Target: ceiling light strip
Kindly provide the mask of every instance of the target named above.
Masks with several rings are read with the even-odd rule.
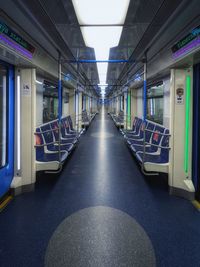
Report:
[[[96,57],[97,60],[81,60],[76,63],[107,63],[101,67],[97,64],[97,68],[99,76],[100,83],[105,84],[106,80],[108,67],[108,63],[123,63],[127,63],[127,60],[109,60],[109,56],[110,48],[118,46],[121,36],[130,1],[131,0],[100,0],[84,0],[86,1],[78,0],[72,0],[77,17],[86,46],[94,48]]]

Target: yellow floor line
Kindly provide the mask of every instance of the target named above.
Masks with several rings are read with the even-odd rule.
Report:
[[[200,202],[199,202],[195,200],[193,201],[192,202],[192,203],[196,209],[200,211]]]
[[[4,209],[13,198],[12,196],[8,196],[0,205],[0,211]]]

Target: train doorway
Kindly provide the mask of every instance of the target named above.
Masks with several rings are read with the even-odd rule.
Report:
[[[4,63],[0,62],[0,198],[8,191],[13,178],[14,166],[14,71],[13,67]]]
[[[194,91],[193,114],[193,161],[192,159],[193,165],[193,175],[192,173],[193,178],[193,182],[195,187],[196,193],[196,198],[199,202],[200,200],[200,63],[194,66],[193,79],[194,83],[193,93]]]

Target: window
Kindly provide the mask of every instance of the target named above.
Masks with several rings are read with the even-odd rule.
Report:
[[[131,127],[132,120],[131,117],[131,92],[130,90],[127,94],[127,119],[126,117],[127,122],[127,126],[130,127]]]
[[[85,96],[86,95],[82,94],[82,110],[85,110]]]
[[[48,82],[44,82],[43,89],[44,89],[43,94],[43,123],[44,123],[57,119],[58,113],[58,90],[56,86]]]
[[[7,117],[7,71],[5,67],[0,66],[0,168],[4,167],[6,164],[6,158],[7,140]]]
[[[121,98],[121,110],[124,111],[124,95],[122,95]]]
[[[67,104],[69,103],[69,93],[67,92],[63,92],[63,95],[64,103]]]
[[[164,95],[163,88],[164,88],[163,83],[161,84],[149,87],[147,91],[147,119],[156,122],[160,124],[163,124],[163,104],[164,106],[163,99],[163,93]]]

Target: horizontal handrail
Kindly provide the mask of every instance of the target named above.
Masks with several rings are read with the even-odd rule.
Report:
[[[53,142],[46,143],[46,141],[44,144],[38,145],[34,145],[34,147],[42,147],[50,145],[54,144],[52,145],[60,146],[60,147],[70,144],[74,144],[72,143],[60,143],[57,141]]]
[[[167,136],[171,137],[171,134],[167,134],[156,131],[148,130],[150,129],[145,128],[144,131],[146,132],[147,131],[152,133],[156,133],[163,136]]]
[[[153,143],[145,142],[145,146],[148,145],[160,148],[165,149],[169,149],[170,151],[171,147],[167,147],[154,144]]]
[[[58,128],[50,129],[45,131],[35,132],[34,135],[38,134],[42,134],[50,132],[54,132],[59,131],[59,126]],[[63,128],[67,129],[65,128],[70,128],[70,126],[66,127]],[[81,121],[83,120],[78,120]]]
[[[37,134],[42,134],[46,133],[51,132],[59,131],[59,128],[56,128],[52,129],[44,131],[37,132],[33,133],[36,135]]]
[[[64,143],[56,142],[55,145],[58,146],[63,146],[72,144],[73,146],[73,143]],[[62,141],[62,140],[61,139],[61,141]]]
[[[57,142],[48,142],[50,143],[46,143],[39,145],[35,145],[35,147],[42,147],[54,144],[57,144]]]

